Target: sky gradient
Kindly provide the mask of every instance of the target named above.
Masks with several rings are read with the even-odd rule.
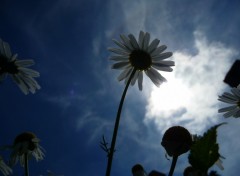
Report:
[[[120,72],[111,69],[112,62],[108,59],[111,54],[106,48],[114,45],[112,38],[119,40],[119,34],[131,34],[138,36],[140,30],[149,32],[152,40],[156,38],[160,39],[160,43],[168,46],[167,51],[173,52],[171,59],[175,61],[175,67],[172,73],[160,72],[169,80],[158,88],[146,77],[144,77],[143,92],[139,91],[136,85],[129,88],[123,108],[112,171],[113,176],[131,175],[131,167],[137,163],[141,163],[147,171],[156,170],[168,173],[171,162],[165,158],[165,151],[160,144],[164,131],[173,125],[180,125],[186,128],[193,134],[201,135],[210,127],[222,122],[229,123],[218,128],[218,141],[220,145],[220,154],[226,158],[223,162],[224,170],[213,167],[220,175],[237,175],[240,158],[239,119],[225,119],[217,111],[223,104],[217,100],[218,96],[231,88],[222,81],[234,61],[239,58],[240,38],[239,30],[240,24],[239,1],[217,0],[206,0],[198,1],[184,0],[180,1],[176,0],[124,0],[120,1],[114,0],[105,1],[89,0],[54,0],[50,1],[10,0],[0,0],[0,38],[10,44],[13,53],[18,53],[19,59],[33,59],[36,63],[32,68],[40,72],[41,77],[36,79],[42,88],[34,94],[24,95],[9,77],[0,84],[0,105],[1,113],[0,136],[0,145],[12,144],[15,136],[24,131],[33,131],[41,140],[40,144],[46,151],[46,159],[37,163],[33,159],[30,163],[30,175],[46,175],[48,170],[67,176],[104,176],[107,162],[106,153],[98,147],[103,135],[110,144],[116,113],[124,86],[124,82],[118,82],[116,78]],[[187,159],[188,153],[180,157],[174,175],[182,175],[184,168],[188,166]],[[18,176],[23,174],[23,170],[16,165],[14,175]],[[9,152],[0,152],[6,158]]]

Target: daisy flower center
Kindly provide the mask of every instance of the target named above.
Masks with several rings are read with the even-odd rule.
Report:
[[[130,55],[129,60],[132,66],[138,70],[146,70],[150,68],[152,64],[152,60],[150,55],[146,52],[141,50],[134,50]]]
[[[37,138],[35,134],[30,132],[25,132],[21,134],[16,137],[14,141],[14,145],[23,143],[27,142],[29,144],[28,149],[32,151],[36,148],[36,146],[32,140],[36,138]]]
[[[6,72],[11,74],[15,74],[19,72],[18,71],[16,64],[15,66],[15,61],[9,62],[7,60],[4,56],[0,55],[0,74],[2,73],[6,73]]]

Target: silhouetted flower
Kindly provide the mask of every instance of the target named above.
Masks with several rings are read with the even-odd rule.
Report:
[[[5,163],[3,160],[3,159],[0,155],[0,170],[4,176],[10,175],[12,173],[12,169],[7,165]]]
[[[238,85],[237,88],[232,88],[231,91],[233,93],[224,92],[223,95],[219,96],[219,98],[218,100],[229,104],[233,104],[231,106],[219,109],[218,112],[220,113],[224,112],[226,113],[222,115],[226,118],[227,118],[232,116],[236,118],[240,117],[240,85]]]
[[[40,89],[40,87],[36,80],[35,81],[34,77],[39,77],[40,73],[36,71],[28,68],[25,68],[34,64],[34,60],[18,60],[17,58],[17,54],[12,55],[10,47],[8,43],[3,41],[4,40],[0,39],[0,81],[3,81],[5,77],[9,74],[19,87],[22,91],[24,94],[28,94],[29,92],[34,93],[35,93],[36,89]]]
[[[11,159],[10,160],[10,165],[14,165],[15,164],[20,160],[21,167],[22,166],[24,166],[24,159],[26,153],[29,158],[32,156],[38,161],[41,160],[43,160],[44,155],[43,150],[44,150],[39,144],[39,140],[34,133],[30,132],[24,132],[16,137],[14,141],[14,143],[12,147]]]
[[[143,70],[146,75],[150,78],[155,85],[158,86],[163,82],[167,80],[156,70],[171,72],[173,69],[170,67],[175,65],[173,61],[166,61],[164,60],[172,56],[172,52],[168,52],[162,53],[168,47],[164,45],[158,46],[160,40],[154,39],[149,45],[150,39],[150,34],[147,32],[140,31],[138,42],[135,37],[131,34],[127,37],[124,35],[120,35],[121,41],[113,40],[115,44],[119,46],[119,48],[109,48],[109,51],[113,52],[118,55],[109,57],[118,63],[113,64],[112,69],[121,69],[123,70],[118,77],[119,81],[125,80],[126,83],[129,78],[132,72],[135,68],[136,72],[131,81],[131,83],[133,86],[138,79],[138,84],[139,90],[142,90],[143,74]]]
[[[147,176],[147,174],[144,169],[142,165],[138,164],[134,165],[132,168],[132,172],[133,176]]]
[[[171,156],[178,156],[189,151],[192,143],[192,139],[191,135],[188,130],[183,127],[179,126],[174,126],[170,128],[164,133],[161,144],[165,149],[168,155]]]

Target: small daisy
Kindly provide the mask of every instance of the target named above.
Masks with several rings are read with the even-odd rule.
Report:
[[[170,67],[175,65],[174,61],[164,60],[172,56],[172,52],[168,52],[162,53],[166,50],[167,46],[164,45],[158,46],[161,40],[155,39],[150,43],[150,34],[147,32],[140,31],[138,42],[132,34],[129,34],[128,37],[124,35],[120,35],[121,41],[113,40],[114,42],[119,48],[108,48],[108,50],[116,54],[115,56],[111,56],[110,59],[111,60],[118,62],[112,65],[112,69],[121,69],[123,70],[118,77],[119,81],[125,80],[126,83],[129,79],[131,74],[134,70],[134,74],[131,81],[131,85],[134,85],[137,80],[139,89],[142,90],[143,74],[143,70],[156,86],[161,86],[159,85],[167,80],[156,70],[171,72],[173,69]]]
[[[32,60],[18,60],[17,58],[17,54],[12,55],[10,47],[8,43],[3,41],[0,37],[0,81],[3,81],[8,74],[9,74],[19,87],[22,91],[24,94],[28,94],[29,92],[34,93],[38,89],[40,89],[40,87],[36,80],[33,78],[41,76],[40,75],[37,71],[27,68],[25,68],[34,65],[34,61]]]
[[[13,144],[12,149],[13,150],[11,154],[10,165],[15,165],[18,161],[19,159],[21,166],[25,167],[24,166],[25,156],[26,154],[30,159],[32,155],[37,161],[43,160],[44,156],[45,156],[43,152],[44,149],[39,145],[39,141],[40,141],[36,136],[36,135],[30,132],[24,132],[16,137]]]
[[[0,155],[0,170],[4,176],[10,175],[12,173],[12,169],[7,165],[5,163],[2,157]]]
[[[231,106],[219,109],[218,112],[221,113],[223,112],[226,113],[222,115],[226,118],[227,118],[232,116],[236,118],[240,117],[240,85],[238,85],[237,88],[232,88],[231,91],[233,93],[224,92],[223,95],[219,96],[219,98],[218,100],[229,104],[233,104]]]

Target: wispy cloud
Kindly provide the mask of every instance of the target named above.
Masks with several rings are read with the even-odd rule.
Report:
[[[218,121],[217,114],[218,95],[223,91],[226,86],[223,82],[225,75],[232,63],[233,58],[237,53],[234,49],[230,48],[219,42],[209,42],[204,35],[199,31],[194,31],[195,43],[195,48],[198,52],[194,55],[186,52],[178,51],[174,52],[173,58],[176,63],[175,69],[172,75],[166,75],[168,83],[164,84],[159,88],[153,87],[146,108],[146,122],[153,121],[157,124],[158,128],[162,131],[173,125],[182,125],[188,128],[193,133],[198,133],[214,122]]]

